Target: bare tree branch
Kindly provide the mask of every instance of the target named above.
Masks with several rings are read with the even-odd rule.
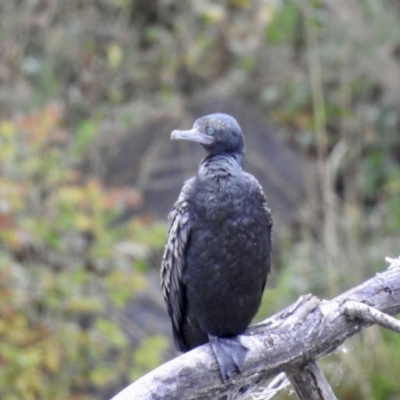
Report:
[[[376,324],[393,331],[400,333],[400,321],[393,317],[387,315],[368,305],[350,300],[345,303],[342,308],[343,313],[352,318],[357,318],[371,323]]]
[[[311,361],[306,364],[294,370],[285,372],[287,375],[300,400],[337,400],[337,399],[318,364],[314,361]]]
[[[251,393],[252,400],[270,400],[281,391],[291,384],[290,383],[285,373],[281,372],[265,387],[260,387]]]
[[[266,380],[284,371],[295,381],[296,370],[308,364],[309,372],[315,371],[313,361],[330,353],[350,337],[380,319],[360,318],[358,313],[355,319],[348,316],[349,309],[345,303],[361,303],[389,315],[394,315],[400,312],[400,267],[393,262],[391,267],[367,281],[330,301],[322,301],[311,295],[303,296],[293,305],[261,323],[249,328],[241,338],[242,342],[249,350],[242,373],[235,375],[227,385],[222,384],[217,364],[209,345],[204,345],[176,358],[147,374],[116,395],[113,400],[125,400],[222,399],[244,398],[251,391]],[[314,397],[320,399],[335,399],[328,394],[323,397]]]

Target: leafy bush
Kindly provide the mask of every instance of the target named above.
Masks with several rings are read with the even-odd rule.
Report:
[[[90,141],[86,138],[88,130],[83,128],[74,142],[63,124],[63,112],[58,106],[50,105],[37,112],[0,122],[0,397],[5,400],[12,399],[79,398],[89,398],[96,390],[128,378],[134,359],[134,354],[127,335],[113,318],[113,311],[122,309],[135,292],[145,287],[144,275],[135,265],[141,260],[135,254],[136,247],[140,245],[138,232],[149,228],[137,221],[121,225],[113,224],[121,202],[135,202],[135,193],[128,190],[107,190],[96,179],[84,179],[70,162],[79,158]],[[135,374],[144,372],[140,365],[135,367]],[[151,359],[146,366],[155,367]],[[157,244],[164,235],[158,235]]]

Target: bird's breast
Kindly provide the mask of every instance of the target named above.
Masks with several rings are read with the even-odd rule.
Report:
[[[191,229],[189,243],[186,249],[186,269],[183,277],[191,307],[203,329],[215,335],[231,335],[241,333],[251,320],[258,308],[269,267],[270,253],[269,237],[270,231],[270,223],[265,212],[263,196],[258,185],[244,177],[243,179],[227,179],[198,184],[195,195],[190,196],[189,210],[191,223]],[[228,308],[233,312],[227,313]]]
[[[231,263],[243,262],[244,257],[252,257],[258,260],[265,257],[265,247],[268,239],[269,229],[268,221],[263,208],[262,198],[252,189],[234,180],[231,180],[218,185],[212,184],[203,188],[195,198],[189,209],[192,223],[192,243],[191,248],[197,252],[207,254],[208,260],[216,265],[221,259],[221,264],[226,265],[222,260],[232,260]]]

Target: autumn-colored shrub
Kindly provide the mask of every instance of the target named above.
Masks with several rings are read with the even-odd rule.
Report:
[[[135,193],[127,188],[108,190],[96,179],[83,178],[71,162],[83,153],[76,148],[77,139],[72,140],[70,134],[63,125],[63,112],[60,107],[49,105],[34,113],[0,121],[0,397],[5,400],[17,399],[59,399],[96,398],[96,391],[128,377],[133,366],[134,354],[127,335],[113,318],[113,310],[120,310],[136,291],[143,289],[145,285],[142,273],[135,265],[138,260],[134,253],[136,233],[143,227],[137,220],[121,225],[113,223],[121,204],[135,201]],[[136,364],[134,370],[136,375],[141,371]]]

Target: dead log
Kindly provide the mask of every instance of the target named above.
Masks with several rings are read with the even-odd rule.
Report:
[[[328,354],[336,349],[346,340],[368,326],[377,323],[389,329],[398,330],[400,326],[400,321],[389,316],[400,312],[400,263],[396,258],[388,269],[356,287],[329,301],[320,300],[312,295],[302,296],[297,302],[281,312],[248,329],[241,339],[249,350],[242,373],[234,375],[232,380],[226,385],[221,382],[218,366],[209,345],[201,346],[166,363],[139,379],[114,397],[113,400],[228,399],[244,398],[261,383],[281,372],[286,372],[300,398],[327,400],[335,398],[315,360]]]

